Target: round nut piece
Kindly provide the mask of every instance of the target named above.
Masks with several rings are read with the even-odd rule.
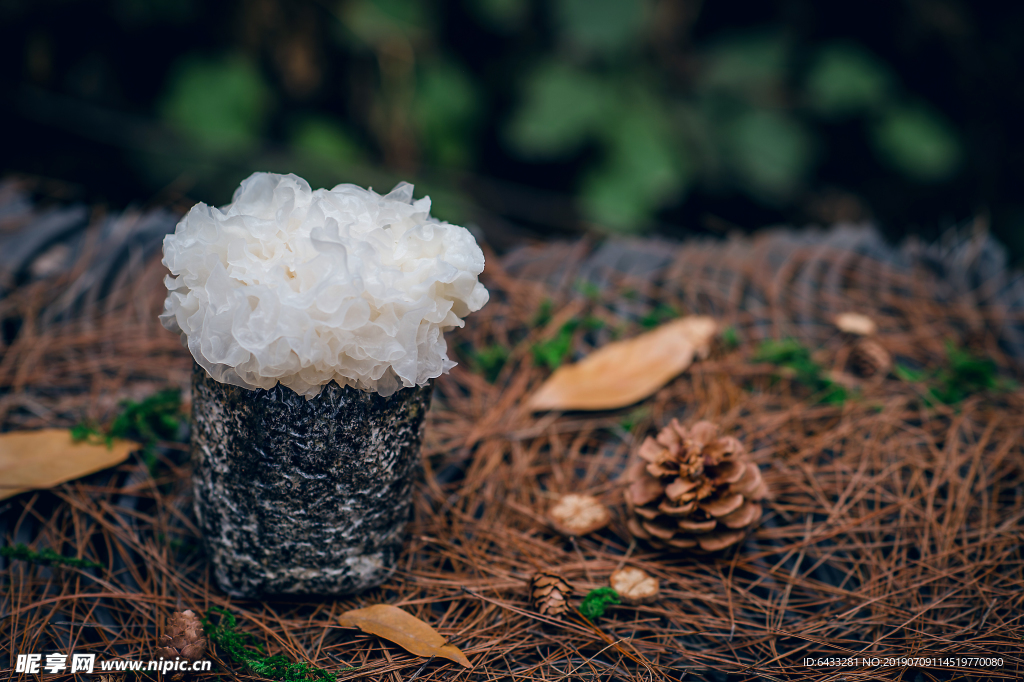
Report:
[[[870,336],[875,334],[877,330],[877,325],[875,321],[867,315],[851,312],[845,312],[836,316],[834,320],[835,325],[840,331],[860,336]]]
[[[610,577],[610,585],[625,602],[632,604],[649,604],[656,600],[659,592],[659,581],[642,570],[631,567],[625,567],[613,573]]]
[[[570,536],[580,536],[599,530],[608,524],[611,519],[610,511],[595,497],[589,495],[573,494],[567,494],[560,498],[558,502],[549,510],[548,517],[554,527],[560,532]]]

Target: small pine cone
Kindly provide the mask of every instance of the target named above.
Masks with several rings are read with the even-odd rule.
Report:
[[[207,648],[207,640],[203,632],[202,623],[195,613],[190,610],[182,612],[175,612],[171,618],[168,629],[168,633],[160,638],[160,646],[154,653],[155,657],[173,660],[180,657],[194,663],[205,655]],[[173,682],[180,682],[187,674],[183,671],[176,671],[168,678]]]
[[[531,600],[533,608],[542,615],[557,616],[565,613],[568,609],[568,600],[573,591],[571,585],[557,574],[543,571],[534,575],[530,580]]]
[[[861,338],[855,342],[846,361],[850,371],[860,377],[870,377],[878,375],[883,376],[888,373],[892,366],[892,358],[888,351],[876,340],[869,338]]]
[[[688,429],[675,419],[654,438],[648,437],[641,446],[631,474],[631,484],[624,495],[631,512],[627,525],[633,534],[659,548],[720,550],[741,540],[747,530],[760,519],[763,511],[760,500],[767,496],[767,489],[756,464],[750,462],[742,444],[732,436],[718,437],[718,425],[703,420]]]

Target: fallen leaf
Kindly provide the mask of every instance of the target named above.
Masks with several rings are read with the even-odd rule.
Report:
[[[29,490],[51,488],[64,482],[90,474],[123,462],[131,452],[142,447],[139,443],[123,440],[114,440],[110,448],[104,443],[74,442],[69,431],[61,429],[45,429],[32,431],[19,431],[0,434],[0,499],[4,499]]]
[[[689,316],[665,324],[652,331],[627,340],[611,343],[595,351],[578,363],[562,366],[552,374],[527,403],[530,410],[603,410],[621,408],[648,397],[689,366],[695,357],[706,358],[717,327],[715,320],[704,316]]]
[[[469,668],[473,667],[469,660],[458,647],[446,643],[445,638],[425,622],[397,607],[386,604],[378,604],[366,608],[349,611],[340,615],[339,621],[342,626],[357,628],[367,633],[376,635],[398,645],[417,656],[426,657],[443,657]]]

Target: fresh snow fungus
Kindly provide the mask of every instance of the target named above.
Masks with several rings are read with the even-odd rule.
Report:
[[[268,389],[279,383],[310,399],[331,381],[387,396],[406,386],[422,385],[456,365],[448,357],[443,331],[464,325],[462,318],[486,304],[489,293],[477,279],[484,267],[484,255],[468,229],[431,218],[429,197],[413,201],[413,185],[401,183],[385,196],[350,184],[313,191],[305,180],[293,174],[256,173],[242,182],[229,205],[219,208],[197,203],[163,241],[163,262],[172,274],[164,279],[168,292],[160,322],[181,337],[195,359],[216,381],[252,389]]]

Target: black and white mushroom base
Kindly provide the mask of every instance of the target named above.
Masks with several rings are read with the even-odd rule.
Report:
[[[242,183],[231,204],[217,209],[198,203],[164,241],[164,263],[171,272],[162,323],[179,334],[195,360],[192,383],[192,456],[195,513],[218,585],[230,595],[248,597],[294,594],[343,595],[377,586],[391,576],[400,553],[409,516],[425,417],[430,405],[430,381],[452,367],[442,333],[485,304],[489,295],[477,279],[484,266],[483,253],[467,230],[429,217],[429,199],[412,200],[412,186],[403,183],[385,196],[349,184],[315,192],[298,176],[257,173]]]
[[[309,402],[287,387],[251,390],[217,382],[198,364],[193,371],[192,440],[195,511],[220,587],[237,596],[290,593],[339,594],[356,592],[380,584],[391,574],[401,547],[410,509],[412,484],[419,461],[422,424],[430,402],[430,386],[405,388],[387,397],[331,383]]]

